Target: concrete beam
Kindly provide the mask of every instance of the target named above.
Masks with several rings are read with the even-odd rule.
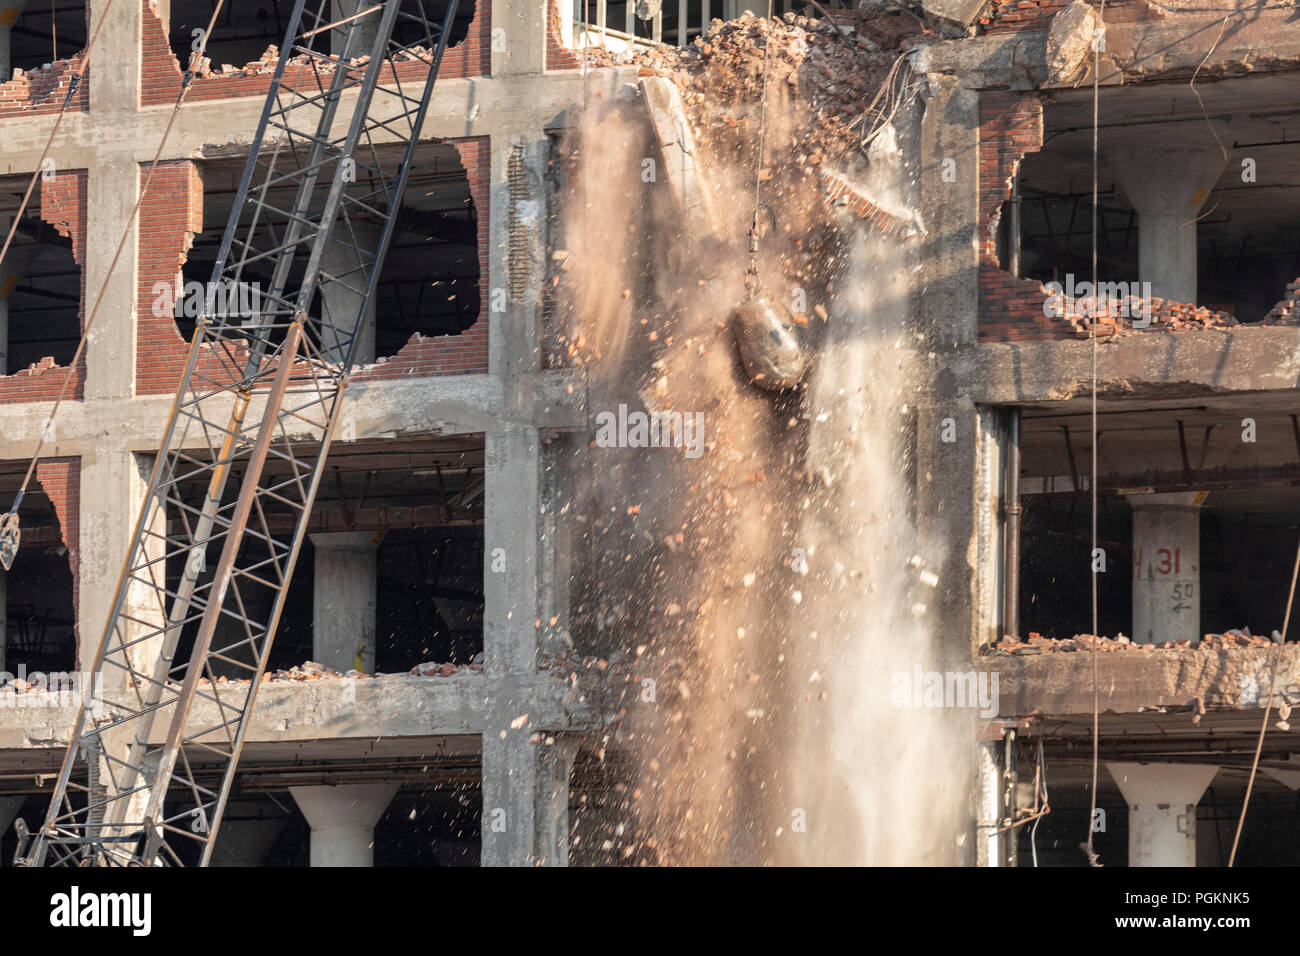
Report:
[[[1199,330],[1175,333],[1135,332],[1098,346],[1099,393],[1106,398],[1139,398],[1300,388],[1300,327],[1240,327],[1222,330]],[[1035,343],[991,343],[942,356],[943,371],[958,392],[982,403],[1013,403],[1063,401],[1086,395],[1092,384],[1091,346],[1086,339]]]
[[[1098,653],[1097,661],[1101,711],[1120,715],[1160,707],[1186,709],[1201,701],[1206,709],[1259,712],[1268,688],[1274,650],[1270,648],[1199,649],[1148,649]],[[1092,715],[1092,654],[1087,652],[1057,653],[1020,656],[991,656],[978,658],[978,668],[999,674],[999,713],[1001,717]],[[1300,687],[1300,645],[1288,644],[1283,649],[1276,686],[1277,690]]]
[[[1225,23],[1223,14],[1188,13],[1148,22],[1108,23],[1100,72],[1101,84],[1110,85],[1168,76],[1188,75],[1200,68],[1200,78],[1251,73],[1270,69],[1293,68],[1300,63],[1300,36],[1294,28],[1294,9],[1242,10]],[[1047,64],[1047,30],[1025,30],[983,37],[945,41],[927,46],[917,56],[917,73],[944,74],[958,79],[969,89],[1011,89],[1050,85]],[[1073,79],[1061,85],[1072,87],[1078,82]]]
[[[370,679],[331,678],[297,682],[268,682],[261,687],[248,734],[249,743],[352,738],[474,734],[499,731],[500,716],[491,712],[492,701],[499,701],[512,718],[528,714],[527,733],[587,730],[601,725],[601,718],[584,699],[564,701],[571,688],[564,674],[550,672],[495,678],[478,672],[464,671],[448,677],[400,676]],[[36,698],[0,697],[0,749],[67,747],[76,715],[76,706],[43,706]],[[197,701],[190,726],[215,725],[217,719],[215,703]],[[156,721],[150,743],[161,742],[166,731],[165,721]],[[105,698],[109,707],[114,697]]]

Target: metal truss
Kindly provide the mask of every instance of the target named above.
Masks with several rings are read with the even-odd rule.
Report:
[[[214,268],[207,306],[196,329],[75,728],[45,819],[18,860],[29,865],[181,865],[210,859],[350,375],[358,335],[391,239],[418,137],[459,4],[449,0],[436,21],[425,2],[360,0],[354,15],[332,20],[333,0],[296,0],[280,58]],[[261,305],[250,314],[214,307],[212,290],[244,289],[256,282]],[[341,294],[348,314],[323,317],[326,297]]]

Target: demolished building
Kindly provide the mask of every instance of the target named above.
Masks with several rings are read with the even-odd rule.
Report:
[[[697,767],[746,765],[743,742],[776,730],[766,684],[794,678],[771,661],[750,659],[758,630],[730,614],[767,586],[767,571],[732,563],[767,544],[741,536],[687,587],[677,560],[708,564],[732,512],[768,533],[793,576],[767,594],[807,628],[822,629],[819,557],[771,502],[832,495],[843,475],[804,475],[803,448],[838,397],[815,383],[728,404],[702,388],[676,392],[698,350],[713,371],[736,366],[727,310],[743,297],[748,245],[791,316],[784,330],[824,363],[853,310],[883,309],[843,297],[855,228],[902,252],[890,268],[911,278],[888,314],[910,359],[889,409],[903,422],[896,490],[917,537],[888,550],[904,606],[931,636],[926,649],[879,656],[885,676],[917,673],[899,726],[917,723],[931,673],[948,684],[944,707],[973,711],[945,798],[957,835],[944,850],[909,846],[889,861],[1066,865],[1116,865],[1291,862],[1300,762],[1288,715],[1300,698],[1294,642],[1281,643],[1297,527],[1300,238],[1294,230],[1300,21],[1294,2],[1022,2],[621,4],[483,0],[461,6],[411,170],[411,181],[279,628],[213,861],[224,865],[665,863],[683,860],[673,836],[727,845],[708,861],[805,861],[778,845],[801,830],[786,804],[718,799],[704,827],[675,794]],[[10,4],[0,89],[5,226],[33,173],[41,178],[0,274],[7,364],[0,379],[0,470],[11,493],[44,433],[46,445],[21,511],[22,547],[6,575],[0,698],[0,856],[10,862],[14,819],[40,820],[76,719],[78,676],[92,666],[173,390],[203,306],[187,311],[187,288],[208,279],[280,50],[282,4],[237,4],[199,63],[120,265],[110,266],[211,5],[89,0],[79,12]],[[649,463],[689,452],[682,440],[598,442],[596,419],[621,407],[704,416],[703,491]],[[755,693],[733,704],[748,723],[730,739],[698,701],[734,687],[698,674],[721,657],[678,655],[673,635],[723,632]],[[614,183],[626,198],[625,247],[584,235],[580,210]],[[873,179],[872,139],[888,126],[905,178],[895,197]],[[721,465],[717,434],[765,415],[751,439],[770,454]],[[792,708],[855,692],[820,667],[799,675]],[[620,255],[646,263],[614,286],[588,264]],[[716,732],[716,753],[687,754],[674,735]],[[680,247],[681,259],[646,258],[645,231]],[[665,288],[708,263],[705,292]],[[101,309],[83,359],[73,361],[88,311]],[[78,59],[102,16],[109,20],[88,68]],[[47,165],[41,148],[73,88]],[[709,339],[678,324],[690,308]],[[47,426],[65,380],[74,394]],[[583,300],[583,280],[609,301]]]

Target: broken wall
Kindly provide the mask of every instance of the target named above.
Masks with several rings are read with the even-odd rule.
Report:
[[[151,0],[140,0],[144,5],[142,48],[142,77],[141,102],[143,106],[173,104],[180,93],[183,71],[187,65],[180,62],[171,47],[167,34]],[[209,68],[196,76],[186,96],[187,102],[265,95],[279,60],[272,52],[246,64],[208,64]],[[466,38],[447,47],[439,72],[439,79],[485,76],[490,73],[491,35],[491,0],[477,0]],[[428,74],[427,63],[414,59],[397,68],[397,79],[402,82],[421,83]],[[305,86],[315,86],[315,73],[305,63],[286,67],[285,84],[293,87],[299,77]]]
[[[80,266],[80,300],[79,323],[84,328],[85,314],[85,262],[87,183],[87,173],[84,169],[56,173],[40,181],[40,215],[42,220],[54,227],[59,234],[72,241],[74,261]],[[65,385],[68,373],[65,366],[58,366],[52,357],[46,357],[29,368],[7,376],[0,376],[0,404],[56,399]],[[84,356],[72,371],[72,382],[65,396],[70,399],[82,398],[85,375],[85,361]]]

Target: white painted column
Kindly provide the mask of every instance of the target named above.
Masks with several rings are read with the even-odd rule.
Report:
[[[344,357],[345,346],[356,324],[367,279],[365,268],[352,247],[332,240],[324,251],[322,258],[323,272],[342,277],[337,281],[324,281],[321,287],[321,314],[322,348],[331,360],[341,362]],[[372,364],[376,356],[375,349],[376,297],[371,297],[357,331],[354,365]],[[378,248],[382,230],[374,224],[340,222],[335,228],[334,236],[348,243],[355,241],[372,251]]]
[[[1182,639],[1197,643],[1200,638],[1199,512],[1205,492],[1184,493],[1128,496],[1133,512],[1133,571],[1132,594],[1133,615],[1131,639],[1138,643],[1157,643]]]
[[[1106,157],[1125,194],[1138,213],[1139,241],[1139,282],[1150,282],[1153,296],[1185,303],[1195,303],[1197,292],[1197,226],[1194,218],[1225,168],[1225,156],[1217,150],[1173,149],[1112,150]],[[1132,281],[1130,276],[1101,276],[1103,281]]]
[[[396,792],[396,785],[376,784],[311,787],[291,787],[290,791],[311,828],[310,863],[311,867],[373,867],[374,828]]]
[[[377,572],[377,548],[383,532],[344,532],[340,533],[315,533],[310,536],[315,549],[313,603],[313,658],[316,662],[344,673],[354,669],[367,673],[373,672],[375,663]]]
[[[1129,808],[1129,867],[1173,866],[1192,867],[1196,865],[1196,805],[1217,772],[1219,767],[1194,764],[1165,764],[1106,763]]]

